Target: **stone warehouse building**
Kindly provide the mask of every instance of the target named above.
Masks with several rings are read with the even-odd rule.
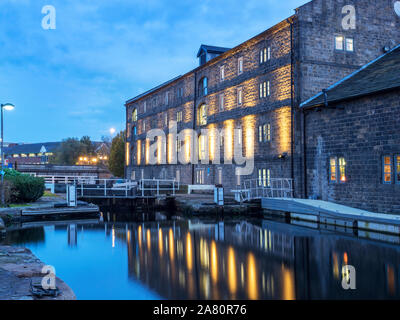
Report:
[[[126,177],[131,178],[175,178],[186,184],[222,184],[229,189],[248,179],[257,179],[260,185],[268,186],[271,178],[293,178],[295,183],[295,195],[301,197],[306,195],[307,185],[304,154],[304,116],[299,107],[301,103],[395,46],[400,40],[400,17],[394,9],[395,0],[314,0],[294,10],[294,15],[232,49],[201,45],[198,53],[199,67],[148,91],[126,102]],[[224,130],[222,138],[210,133],[206,138],[199,138],[198,146],[183,136],[176,141],[171,129],[176,121],[178,133],[185,129],[192,129],[200,136],[202,128]],[[246,176],[236,176],[236,168],[241,165],[232,161],[234,150],[237,145],[243,145],[243,154],[250,159],[254,157],[254,170]],[[156,163],[152,164],[150,152],[154,142],[146,138],[150,129],[162,129],[167,137],[157,141]],[[198,157],[208,160],[198,164],[172,164],[177,151],[183,151],[188,159]],[[213,164],[217,157],[221,159],[220,164]],[[209,159],[202,154],[209,149]],[[166,151],[166,161],[159,155]]]
[[[306,196],[340,203],[378,212],[400,213],[400,44],[395,49],[370,63],[350,76],[332,86],[325,91],[305,102],[301,106],[304,111],[306,134],[305,148],[306,152],[307,191]]]

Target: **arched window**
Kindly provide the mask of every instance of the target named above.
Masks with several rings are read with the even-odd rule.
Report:
[[[135,108],[132,113],[132,121],[135,122],[137,121],[137,109]]]
[[[202,104],[198,109],[198,124],[202,126],[207,124],[207,106],[206,104]]]
[[[208,93],[208,79],[207,77],[203,77],[199,82],[199,88],[198,86],[199,92],[199,96],[206,96]]]

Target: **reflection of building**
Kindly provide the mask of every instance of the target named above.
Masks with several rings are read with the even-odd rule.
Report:
[[[75,224],[69,224],[67,229],[68,237],[68,245],[72,247],[78,246],[77,245],[77,233],[78,233],[77,229],[77,225]]]
[[[303,197],[305,190],[305,169],[302,161],[304,153],[302,115],[298,108],[301,102],[346,76],[366,63],[378,57],[384,50],[400,41],[400,20],[393,9],[394,0],[344,3],[336,0],[313,0],[296,9],[294,15],[263,32],[231,49],[202,45],[198,53],[199,67],[133,98],[126,102],[126,175],[130,178],[176,178],[185,184],[222,184],[226,187],[234,187],[240,182],[241,176],[235,177],[235,169],[240,164],[232,159],[236,147],[240,147],[240,154],[255,160],[254,171],[241,179],[256,178],[263,185],[268,185],[271,178],[295,178],[295,194]],[[162,129],[164,136],[160,134],[157,142],[150,140],[147,134],[152,129]],[[349,15],[356,16],[355,25],[348,25]],[[182,136],[177,138],[172,127],[174,122]],[[184,158],[176,164],[177,151]],[[183,129],[196,131],[193,138],[188,132]],[[202,133],[202,129],[209,129],[209,133]],[[334,124],[335,116],[329,120]],[[193,163],[200,159],[202,163]]]

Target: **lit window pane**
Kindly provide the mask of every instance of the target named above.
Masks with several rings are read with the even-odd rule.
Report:
[[[336,158],[331,158],[330,161],[330,180],[335,182],[337,181],[336,174]]]
[[[346,38],[346,51],[352,52],[354,51],[354,47],[353,40],[352,38]]]
[[[335,39],[335,49],[338,50],[344,50],[344,37],[342,36],[337,36]]]

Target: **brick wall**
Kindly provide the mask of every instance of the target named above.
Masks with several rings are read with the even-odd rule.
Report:
[[[400,138],[399,125],[400,103],[399,97],[400,89],[393,92],[366,97],[337,105],[345,109],[324,109],[320,111],[308,111],[306,115],[306,133],[307,185],[308,195],[322,199],[376,212],[395,213],[400,214],[400,184],[383,184],[382,157],[386,155],[394,156],[400,154]],[[329,157],[344,157],[346,161],[346,183],[333,183],[329,181]]]

